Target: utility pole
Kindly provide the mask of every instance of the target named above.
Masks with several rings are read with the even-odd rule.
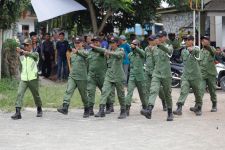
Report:
[[[201,39],[200,32],[200,26],[201,20],[200,22],[201,16],[201,12],[200,12],[203,8],[203,0],[201,0],[201,2],[200,4],[200,0],[195,0],[193,3],[193,0],[190,0],[189,3],[190,7],[193,11],[193,28],[194,44],[195,47],[196,43],[196,12],[198,12],[199,19],[198,17],[199,22],[198,31],[199,29],[198,36],[198,46],[200,46],[200,37]],[[201,8],[199,8],[199,3],[200,5]]]
[[[2,63],[2,52],[3,38],[3,31],[4,30],[0,29],[0,80],[1,78],[1,74],[2,70],[1,72],[2,66],[1,68],[2,64],[1,61]]]

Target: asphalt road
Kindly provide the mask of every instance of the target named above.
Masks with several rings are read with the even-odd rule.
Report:
[[[167,122],[166,119],[167,113],[162,111],[161,103],[159,99],[156,102],[156,106],[154,109],[152,119],[148,120],[139,114],[140,106],[137,92],[136,90],[134,96],[135,102],[132,106],[130,116],[126,119],[122,120],[118,120],[117,117],[119,114],[119,107],[116,107],[116,112],[106,116],[105,118],[98,118],[92,117],[85,119],[82,118],[83,110],[77,109],[71,109],[67,116],[57,113],[55,109],[45,109],[44,116],[41,118],[35,118],[36,112],[34,108],[27,108],[22,113],[23,119],[16,121],[10,119],[11,113],[0,113],[0,150],[83,150],[166,150],[225,150],[225,93],[218,89],[217,93],[218,97],[218,113],[210,113],[211,104],[210,99],[207,93],[204,98],[203,115],[197,118],[193,113],[189,111],[189,107],[194,105],[194,98],[193,94],[190,94],[183,109],[183,115],[179,117],[175,117],[173,122]],[[179,96],[179,89],[174,89],[172,94],[175,108],[175,104]]]

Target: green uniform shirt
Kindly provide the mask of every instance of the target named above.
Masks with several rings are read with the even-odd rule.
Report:
[[[94,77],[98,77],[105,76],[105,75],[107,68],[107,62],[103,52],[97,50],[97,49],[93,49],[89,52],[88,57],[88,75]]]
[[[193,47],[193,49],[191,53],[190,54],[189,50],[185,49],[183,50],[181,55],[183,60],[184,66],[182,78],[186,78],[184,79],[189,80],[201,79],[201,74],[199,64],[197,58],[199,58],[199,53],[200,51],[198,47]]]
[[[113,54],[108,57],[110,58],[107,58],[107,71],[105,76],[105,80],[111,82],[121,82],[125,80],[125,74],[123,68],[123,59],[125,54],[123,49],[121,48],[117,48],[113,53]],[[99,51],[105,52],[107,50],[103,48],[97,48],[98,52]]]
[[[172,54],[173,50],[172,46],[165,43],[163,43],[159,45],[158,46],[153,48],[153,63],[155,64],[153,72],[153,77],[156,76],[154,77],[162,78],[166,78],[171,77],[171,70],[170,61],[170,57]]]
[[[76,54],[72,52],[71,59],[71,68],[72,68],[69,76],[75,80],[87,80],[87,65],[86,58],[88,57],[88,53],[83,49],[80,49]]]
[[[208,75],[216,76],[217,73],[216,68],[214,63],[215,51],[216,51],[214,47],[205,47],[207,48],[202,48],[200,51],[200,59],[199,63],[201,71],[202,76],[203,78],[207,78]]]
[[[148,45],[145,49],[145,56],[146,66],[145,70],[148,74],[152,75],[153,73],[154,66],[153,57],[153,51],[154,47],[150,48]]]
[[[144,64],[145,54],[144,50],[141,49],[137,47],[137,48],[133,50],[133,51],[129,53],[128,57],[130,61],[130,75],[129,80],[133,80],[142,81],[144,80]]]

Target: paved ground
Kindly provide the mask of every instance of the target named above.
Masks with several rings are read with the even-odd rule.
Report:
[[[118,120],[117,117],[119,108],[116,108],[116,112],[105,117],[106,118],[97,119],[93,117],[86,119],[82,119],[82,110],[71,109],[68,116],[62,115],[50,109],[45,109],[44,118],[38,118],[34,117],[36,112],[32,109],[27,109],[22,112],[23,119],[18,121],[14,121],[10,119],[11,113],[0,113],[0,150],[67,150],[145,150],[149,149],[154,150],[225,150],[225,100],[224,102],[225,93],[219,90],[218,92],[219,108],[218,106],[219,111],[216,113],[210,113],[211,104],[208,93],[205,95],[204,100],[203,115],[200,117],[196,117],[193,113],[189,111],[189,107],[193,105],[194,98],[192,93],[188,98],[183,112],[183,116],[175,118],[173,122],[169,122],[165,121],[166,117],[166,113],[162,111],[160,101],[157,100],[152,120],[148,120],[139,115],[140,103],[136,98],[137,102],[132,105],[131,116],[124,120]],[[173,89],[173,93],[174,107],[179,94],[179,89]],[[137,92],[134,97],[137,98]]]

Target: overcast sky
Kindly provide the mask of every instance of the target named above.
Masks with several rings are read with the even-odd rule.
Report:
[[[162,7],[167,8],[168,7],[168,3],[164,2],[162,2],[161,5]]]

